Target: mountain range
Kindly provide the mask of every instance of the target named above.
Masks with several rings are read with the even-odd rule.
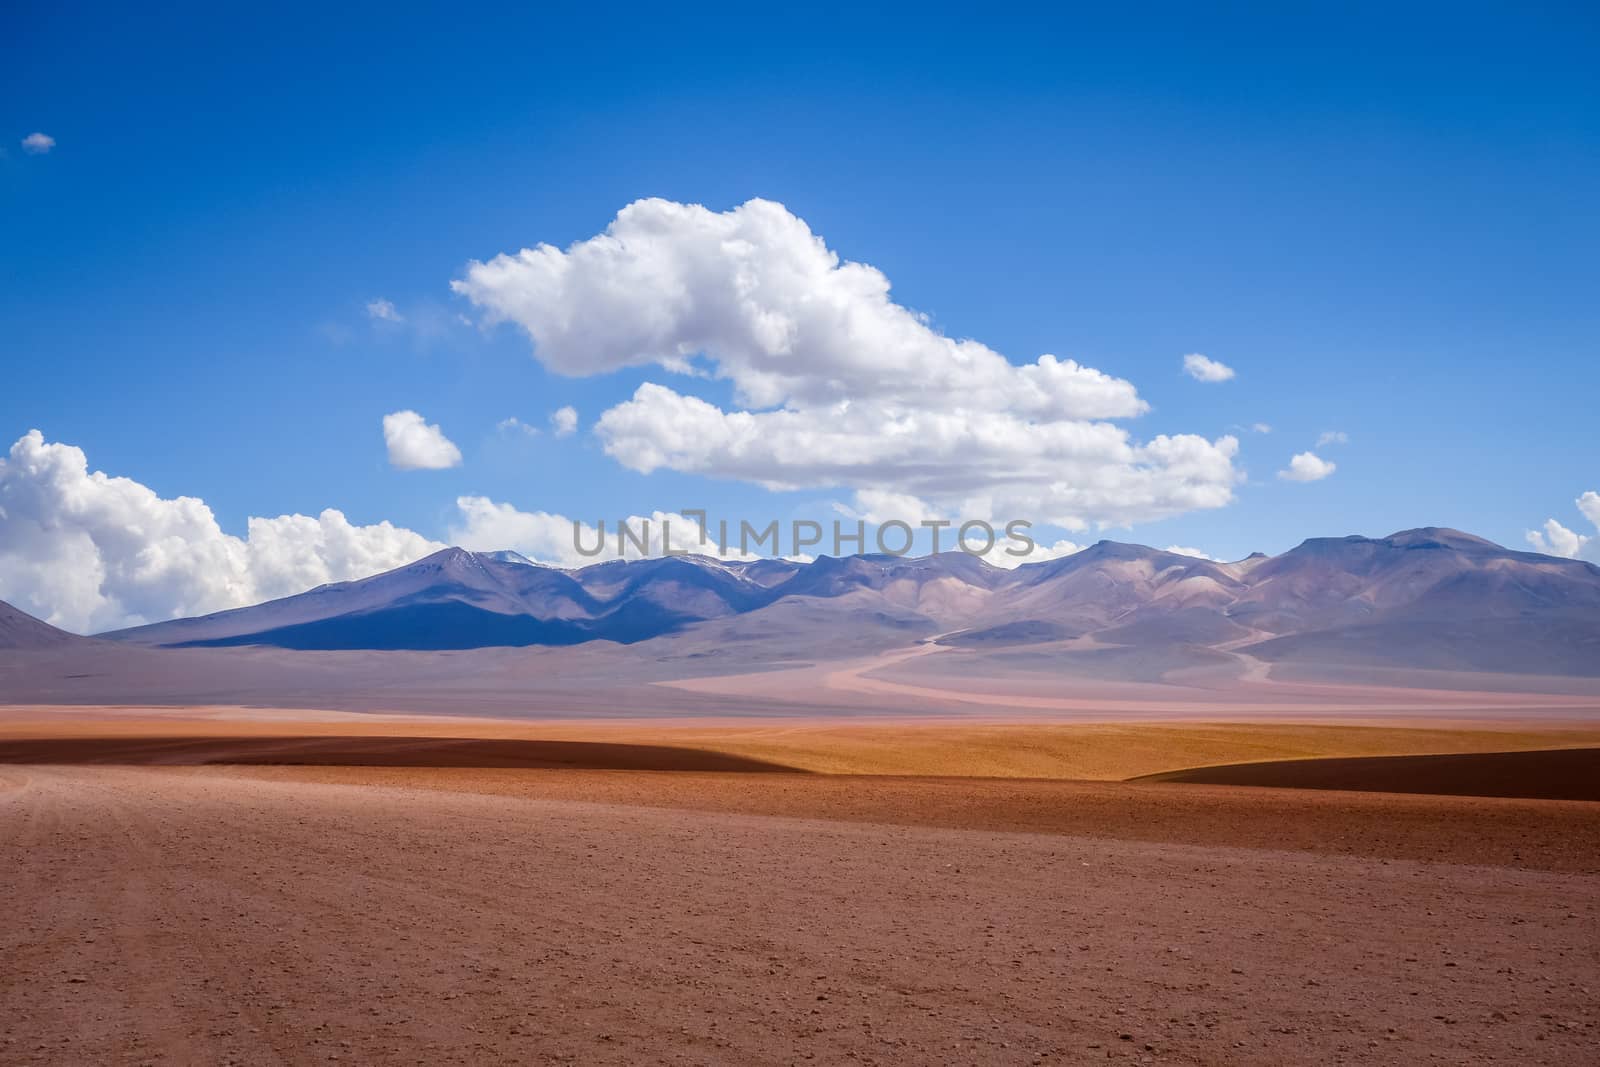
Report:
[[[376,577],[327,585],[265,604],[98,635],[107,641],[154,647],[272,646],[303,650],[447,650],[514,646],[569,646],[604,640],[629,645],[664,637],[700,634],[713,644],[780,636],[802,657],[825,641],[846,646],[858,631],[988,650],[1069,651],[1145,650],[1177,657],[1236,650],[1260,661],[1600,677],[1600,566],[1510,549],[1456,530],[1423,527],[1383,537],[1313,538],[1284,553],[1225,563],[1107,540],[1062,558],[1002,570],[961,551],[922,557],[867,555],[799,562],[772,559],[729,561],[696,556],[608,562],[573,570],[537,565],[512,552],[476,553],[453,547]],[[0,647],[33,648],[78,639],[8,608],[0,612]]]

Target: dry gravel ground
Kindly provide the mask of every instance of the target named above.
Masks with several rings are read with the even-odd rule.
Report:
[[[633,803],[398,784],[408,770],[381,769],[387,783],[342,784],[297,777],[297,769],[0,766],[0,1062],[9,1063],[906,1063],[1081,1063],[1105,1059],[1178,1063],[1594,1063],[1600,1042],[1600,876],[1579,869],[1531,869],[1242,847],[696,810]],[[1455,832],[1522,813],[1532,801],[1472,801]],[[556,779],[627,772],[464,772]],[[756,791],[788,776],[725,775]],[[681,782],[682,775],[632,772],[633,782]],[[1140,787],[1217,796],[1213,787]],[[1591,804],[1552,807],[1579,821]]]

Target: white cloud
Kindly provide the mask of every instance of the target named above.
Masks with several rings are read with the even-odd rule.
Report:
[[[503,433],[512,434],[518,434],[526,436],[537,436],[540,432],[538,428],[523,422],[515,417],[509,417],[499,421],[496,425],[497,430]]]
[[[728,551],[719,549],[715,522],[706,543],[702,543],[700,522],[677,513],[656,511],[647,516],[630,516],[625,522],[635,538],[646,543],[641,552],[633,539],[623,539],[619,554],[618,523],[609,519],[603,520],[604,538],[597,525],[578,523],[578,535],[585,550],[603,544],[601,553],[586,555],[578,551],[573,520],[563,515],[541,511],[529,512],[478,495],[457,498],[458,520],[447,533],[452,543],[476,552],[512,549],[538,562],[565,567],[578,567],[620,558],[635,559],[661,556],[666,548],[728,559],[756,558],[739,552],[737,524],[730,527]]]
[[[405,318],[391,301],[382,297],[374,299],[366,304],[366,310],[369,317],[375,320],[396,323],[403,323]]]
[[[1207,383],[1218,383],[1235,378],[1235,372],[1231,367],[1197,352],[1183,356],[1183,371],[1195,380]]]
[[[851,518],[859,518],[874,526],[893,521],[905,522],[914,526],[926,520],[935,520],[946,517],[940,510],[911,495],[877,490],[860,490],[853,495],[853,507],[839,507],[840,512]]]
[[[550,421],[554,435],[559,438],[569,436],[576,431],[578,424],[578,412],[570,405],[558,409],[550,415]]]
[[[1529,542],[1538,552],[1568,558],[1578,558],[1590,541],[1590,537],[1568,529],[1552,517],[1546,521],[1543,531],[1527,531],[1526,536]]]
[[[561,374],[590,375],[643,364],[729,380],[738,406],[731,411],[651,381],[599,417],[595,428],[607,453],[628,469],[647,473],[662,468],[745,481],[776,489],[838,487],[911,496],[948,511],[980,495],[999,512],[1075,529],[1091,522],[1121,525],[1229,503],[1235,482],[1236,439],[1175,435],[1140,442],[1107,420],[1137,416],[1148,408],[1130,382],[1049,354],[1020,367],[978,341],[951,339],[890,298],[888,278],[868,265],[840,260],[805,223],[774,202],[754,200],[725,213],[654,199],[624,208],[603,234],[561,250],[546,244],[470,265],[453,287],[483,310],[486,322],[511,321],[526,330],[542,363]]]
[[[1583,515],[1596,527],[1600,529],[1600,493],[1593,491],[1586,491],[1575,503]]]
[[[1200,559],[1217,562],[1216,558],[1201,550],[1195,548],[1177,545],[1170,545],[1164,550],[1170,553],[1199,558]]]
[[[1024,564],[1041,562],[1074,554],[1083,550],[1086,546],[1066,540],[1059,540],[1049,545],[1036,543],[1032,551],[1021,557],[1009,553],[1006,549],[1021,547],[1004,537],[1003,530],[993,549],[981,557],[989,564],[1006,569],[1013,569]],[[973,547],[981,543],[975,537]]]
[[[1526,540],[1538,552],[1568,558],[1580,558],[1600,560],[1600,536],[1582,534],[1567,528],[1556,519],[1550,518],[1545,523],[1542,531],[1531,530],[1526,532]],[[1600,493],[1587,491],[1575,501],[1577,508],[1591,524],[1600,530]]]
[[[270,518],[252,517],[247,521],[247,541],[253,590],[242,603],[252,603],[288,595],[326,583],[367,577],[411,562],[446,546],[386,521],[366,526],[355,526],[338,510],[326,509],[315,518],[297,513]]]
[[[572,521],[563,516],[544,512],[522,512],[509,504],[497,503],[485,497],[464,496],[457,499],[458,519],[447,532],[451,543],[475,551],[515,550],[538,562],[569,566],[582,559],[574,545]],[[591,539],[584,544],[593,545]]]
[[[1335,431],[1325,431],[1319,437],[1317,443],[1317,447],[1325,447],[1329,445],[1343,445],[1349,443],[1349,437],[1346,432],[1334,430]]]
[[[1251,429],[1255,432],[1261,434],[1270,434],[1272,431],[1272,426],[1263,422],[1252,423]]]
[[[382,422],[389,462],[393,467],[403,470],[430,469],[444,469],[460,465],[462,458],[460,451],[443,433],[438,425],[426,423],[420,414],[411,410],[402,410],[384,416]]]
[[[953,543],[962,524],[971,518],[993,515],[993,509],[983,497],[969,500],[966,505],[953,511],[937,508],[913,496],[873,490],[863,490],[854,494],[851,504],[835,503],[833,509],[848,520],[861,520],[867,524],[866,551],[874,551],[875,535],[872,531],[886,523],[899,521],[917,529],[925,522],[946,521],[949,525],[939,530],[940,551],[955,551],[958,546]],[[1036,530],[1024,531],[1035,544],[1025,556],[1014,555],[1008,550],[1020,548],[1020,544],[1007,533],[1005,521],[986,520],[995,531],[995,542],[986,553],[973,552],[993,566],[1009,569],[1028,563],[1040,562],[1082,551],[1085,546],[1068,540],[1059,540],[1050,544],[1038,543]],[[966,547],[975,551],[986,539],[980,529],[974,529],[969,536]],[[848,523],[844,528],[847,533],[853,531]],[[918,535],[928,536],[918,529]],[[899,544],[897,537],[890,542]]]
[[[969,399],[972,391],[1017,411],[1094,418],[1133,415],[1146,409],[1131,384],[1051,356],[1019,368],[977,341],[955,341],[928,327],[924,318],[890,300],[888,279],[871,266],[843,261],[781,204],[756,199],[725,213],[653,198],[624,207],[604,234],[561,250],[547,244],[470,266],[453,287],[483,309],[489,321],[513,321],[529,332],[541,362],[563,374],[588,375],[625,366],[677,363],[702,355],[716,363],[715,376],[733,380],[745,405],[765,408],[782,403],[828,404],[848,399]]]
[[[36,155],[48,154],[55,146],[56,142],[54,138],[41,132],[33,132],[21,140],[21,145],[25,153]]]
[[[325,582],[360,578],[413,561],[443,546],[386,522],[368,526],[354,526],[338,510],[325,510],[319,516],[291,515],[249,519],[245,539],[223,533],[205,502],[189,497],[165,499],[137,481],[89,471],[83,451],[70,445],[46,442],[37,430],[17,440],[0,464],[0,598],[65,629],[92,632],[226,609],[296,593]]]
[[[647,382],[629,400],[604,412],[596,426],[607,452],[628,468],[645,473],[662,468],[749,481],[776,490],[852,485],[860,492],[900,493],[952,512],[973,496],[989,501],[989,516],[967,510],[966,518],[1019,517],[1075,530],[1089,522],[1126,525],[1200,508],[1219,507],[1231,501],[1237,440],[1229,435],[1212,442],[1194,435],[1159,436],[1144,444],[1132,441],[1126,431],[1107,422],[1029,420],[1007,412],[895,410],[867,404],[842,404],[828,411],[786,409],[772,412],[725,411],[705,401]]]
[[[1293,456],[1287,469],[1278,471],[1277,476],[1281,479],[1302,482],[1311,482],[1324,479],[1336,471],[1336,463],[1324,460],[1310,452],[1303,452]]]

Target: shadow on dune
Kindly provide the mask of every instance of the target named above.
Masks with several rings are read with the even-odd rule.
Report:
[[[206,765],[211,764],[471,768],[590,769],[756,773],[805,773],[798,768],[706,750],[668,746],[570,741],[345,736],[233,737],[174,736],[164,737],[25,739],[0,741],[0,764]]]
[[[1302,759],[1203,767],[1155,774],[1132,779],[1136,781],[1513,798],[1600,801],[1600,748],[1427,755]]]

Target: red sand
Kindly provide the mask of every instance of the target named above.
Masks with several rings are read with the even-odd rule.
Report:
[[[760,816],[450,790],[319,784],[304,775],[514,777],[526,782],[627,781],[633,788],[714,778],[737,790],[875,781],[814,776],[408,769],[0,767],[0,894],[10,907],[0,934],[0,1059],[7,1063],[786,1063],[798,1061],[1048,1063],[1149,1059],[1165,1063],[1593,1063],[1600,882],[1594,875],[1278,850]],[[1425,845],[1451,824],[1464,850],[1477,830],[1546,809],[1579,826],[1597,806],[1378,797],[1385,804],[1430,801],[1456,811],[1453,821],[1398,822]],[[1171,798],[1216,794],[1203,786],[1105,786]],[[919,783],[882,779],[909,803]],[[1246,790],[1258,798],[1347,796]]]
[[[1118,776],[1271,755],[1361,755],[1586,745],[1448,764],[1481,780],[1547,785],[1562,762],[1593,760],[1595,729],[1579,722],[1363,727],[1302,724],[528,723],[203,709],[55,709],[5,721],[0,741],[0,1063],[795,1063],[1076,1063],[1106,1059],[1176,1063],[1592,1063],[1600,1026],[1600,803],[1061,779],[1068,774]],[[1438,767],[1412,754],[1410,761],[1310,760],[1300,776],[1414,773],[1423,785]]]

